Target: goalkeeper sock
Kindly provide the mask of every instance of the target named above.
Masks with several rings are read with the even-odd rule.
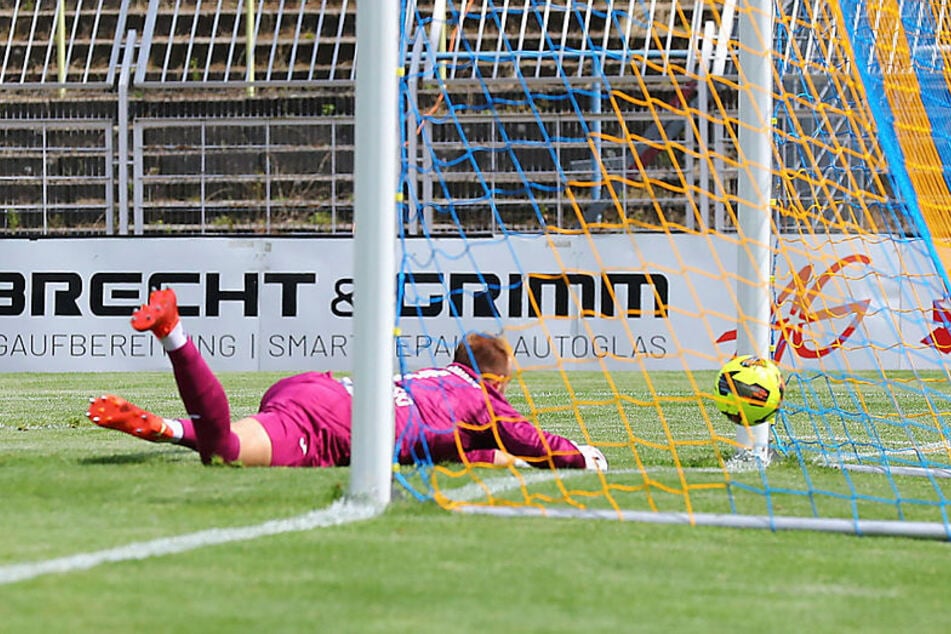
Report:
[[[197,441],[193,422],[188,419],[163,419],[171,432],[174,443],[188,448],[193,450],[197,450]]]
[[[168,352],[174,351],[184,346],[187,341],[187,337],[184,332],[181,322],[178,322],[174,327],[168,334],[168,335],[160,339],[160,341],[164,349]]]
[[[196,447],[204,464],[208,464],[216,457],[226,462],[233,462],[238,458],[240,447],[240,440],[231,430],[230,408],[224,389],[209,367],[192,341],[186,340],[183,346],[168,352],[181,398],[190,417],[194,432]]]

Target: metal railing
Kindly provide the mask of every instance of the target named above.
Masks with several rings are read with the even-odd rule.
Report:
[[[292,85],[300,87],[316,82],[352,79],[355,50],[355,11],[351,0],[300,0],[297,4],[280,0],[239,0],[235,2],[191,0],[94,0],[13,0],[0,6],[0,43],[4,44],[0,62],[0,89],[87,88],[113,89],[127,32],[135,29],[139,38],[135,85]]]
[[[352,225],[353,70],[356,53],[354,0],[11,0],[0,5],[0,96],[4,96],[0,150],[0,212],[6,220],[0,235],[94,233],[349,232]],[[439,212],[451,206],[471,228],[492,232],[500,221],[532,232],[548,222],[564,226],[577,222],[577,209],[566,194],[567,182],[599,179],[601,165],[624,177],[635,163],[631,148],[604,148],[597,137],[617,122],[615,114],[600,111],[608,90],[633,88],[671,61],[699,72],[732,73],[728,43],[734,28],[734,0],[724,1],[715,17],[705,0],[550,2],[491,4],[436,0],[404,0],[403,57],[407,73],[407,215],[409,223],[438,225]],[[474,188],[472,174],[433,169],[468,141],[455,134],[456,124],[424,112],[444,94],[464,101],[483,90],[520,99],[527,95],[576,100],[578,112],[510,106],[488,122],[478,108],[455,111],[462,127],[485,128],[485,188]],[[683,215],[688,226],[699,215],[687,211],[692,202],[673,196],[658,203]],[[527,129],[509,155],[497,151],[511,128]],[[641,112],[623,115],[648,137],[653,120]],[[588,188],[581,213],[600,208],[601,190]],[[712,210],[698,202],[708,225],[722,226],[722,205]],[[645,206],[632,189],[619,188],[623,206]],[[692,19],[693,40],[681,38],[674,20]],[[523,177],[515,182],[507,155],[526,162]],[[687,147],[698,142],[683,128],[673,137]],[[657,179],[669,178],[661,164],[646,166]],[[782,51],[822,51],[803,42]],[[799,2],[793,4],[796,20],[808,18]],[[553,144],[549,152],[535,149],[541,143]],[[579,119],[591,128],[576,129]]]

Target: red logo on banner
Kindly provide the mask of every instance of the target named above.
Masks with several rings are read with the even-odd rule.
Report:
[[[798,356],[805,359],[815,359],[823,357],[840,347],[855,331],[868,311],[870,299],[854,301],[831,307],[814,307],[815,302],[823,297],[823,289],[842,269],[851,264],[869,264],[871,259],[864,255],[856,254],[842,259],[817,276],[813,276],[814,267],[810,264],[803,267],[777,296],[773,310],[774,322],[771,326],[781,333],[774,356],[775,361],[781,360],[787,345]],[[852,319],[836,337],[818,346],[814,338],[808,336],[812,330],[812,325],[823,321],[839,319],[851,315]],[[726,332],[717,339],[717,343],[736,340],[738,332],[734,329]],[[788,302],[791,307],[787,317],[776,317],[777,308]],[[948,344],[951,351],[951,333],[946,332]]]
[[[929,335],[922,339],[921,343],[931,346],[945,354],[951,353],[951,332],[949,332],[948,327],[951,323],[951,306],[948,299],[939,299],[933,301],[932,321],[942,325],[932,331]]]

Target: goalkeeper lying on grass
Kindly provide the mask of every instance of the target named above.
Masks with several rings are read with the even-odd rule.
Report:
[[[205,465],[217,460],[249,466],[299,466],[324,467],[349,465],[351,445],[351,385],[348,378],[336,379],[328,372],[307,372],[279,380],[264,393],[258,414],[232,422],[227,395],[193,343],[186,337],[179,316],[173,289],[152,291],[148,303],[133,313],[132,326],[137,331],[151,331],[160,340],[171,361],[177,386],[189,418],[170,420],[143,410],[119,397],[107,395],[92,399],[87,416],[100,427],[115,429],[152,442],[173,442],[197,451]],[[443,368],[429,368],[400,377],[394,384],[395,428],[399,463],[412,464],[416,457],[429,456],[433,462],[454,461],[500,465],[527,463],[536,467],[607,469],[607,462],[600,450],[536,428],[505,399],[504,392],[512,373],[514,359],[508,346],[501,338],[471,333],[456,349],[453,363]]]

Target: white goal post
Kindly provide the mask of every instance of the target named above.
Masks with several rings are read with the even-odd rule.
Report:
[[[749,354],[764,358],[771,358],[770,340],[771,300],[771,256],[772,138],[773,99],[772,94],[772,36],[773,30],[772,3],[767,0],[750,0],[750,10],[740,17],[738,26],[739,58],[743,74],[738,80],[749,88],[739,91],[739,147],[744,150],[745,157],[738,176],[738,230],[745,239],[738,241],[737,268],[737,300],[738,304],[737,355]],[[770,423],[766,422],[749,427],[737,425],[737,442],[739,446],[767,451]]]
[[[391,359],[395,321],[395,239],[396,199],[399,168],[398,138],[399,124],[399,59],[399,2],[360,2],[357,6],[357,38],[359,50],[356,61],[355,152],[354,194],[355,198],[354,265],[354,340],[352,446],[349,497],[385,507],[391,499],[392,461],[394,441],[394,408],[391,396],[393,371]]]

